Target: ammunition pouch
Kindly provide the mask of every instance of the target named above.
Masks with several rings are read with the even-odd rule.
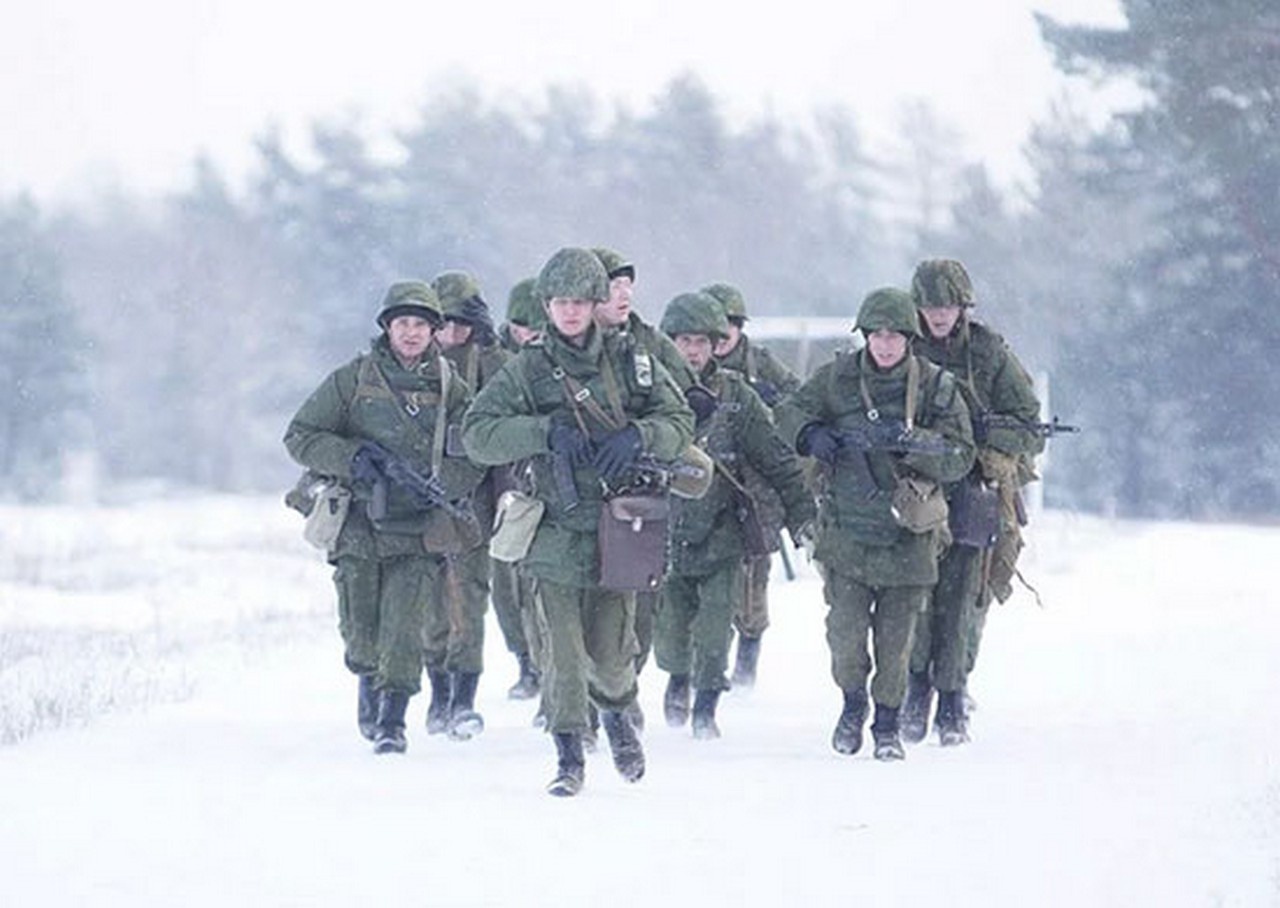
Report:
[[[892,495],[890,505],[891,514],[900,526],[915,534],[926,534],[945,527],[948,521],[948,505],[942,489],[934,480],[918,476],[898,476]]]
[[[503,492],[499,498],[493,525],[493,534],[490,540],[490,556],[496,560],[511,563],[518,562],[527,556],[545,511],[545,503],[519,490],[510,489]]]

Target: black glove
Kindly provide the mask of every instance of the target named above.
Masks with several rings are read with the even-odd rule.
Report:
[[[841,444],[840,439],[830,427],[822,423],[814,422],[806,425],[800,432],[797,438],[796,449],[799,454],[812,457],[829,465],[833,464],[837,458]]]
[[[706,389],[698,386],[690,386],[685,392],[686,401],[694,413],[696,424],[700,426],[713,415],[718,405],[716,397]]]
[[[609,433],[597,444],[593,464],[607,482],[619,477],[635,465],[642,451],[642,440],[638,427],[630,424],[623,428]]]
[[[781,396],[780,392],[776,385],[770,382],[761,380],[755,383],[753,388],[767,406],[772,407],[777,403]]]
[[[353,481],[373,485],[386,479],[384,468],[388,458],[386,450],[376,443],[370,442],[363,442],[352,457],[350,471]]]
[[[584,465],[590,461],[591,451],[591,442],[578,425],[568,422],[555,422],[551,427],[548,434],[548,446],[553,453],[567,457],[571,465],[576,468]]]

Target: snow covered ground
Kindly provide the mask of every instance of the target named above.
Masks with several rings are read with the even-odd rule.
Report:
[[[587,789],[574,800],[544,794],[554,763],[552,743],[529,725],[534,706],[504,699],[515,670],[492,620],[479,702],[489,729],[469,744],[429,738],[420,729],[424,702],[412,702],[409,753],[376,758],[354,729],[354,680],[342,669],[328,569],[299,539],[299,521],[274,499],[194,498],[120,508],[0,508],[0,726],[9,744],[0,748],[0,893],[14,906],[687,905],[1280,905],[1280,727],[1274,719],[1280,679],[1274,655],[1280,611],[1269,568],[1280,547],[1278,528],[1106,522],[1053,512],[1040,516],[1026,568],[1044,596],[1044,610],[1023,592],[992,615],[974,690],[973,744],[944,752],[931,738],[894,766],[835,754],[828,742],[840,700],[828,675],[819,584],[807,564],[793,584],[776,577],[758,688],[722,700],[722,740],[704,743],[661,725],[659,702],[665,678],[651,666],[641,678],[649,772],[637,786],[620,781],[604,749],[589,759]]]

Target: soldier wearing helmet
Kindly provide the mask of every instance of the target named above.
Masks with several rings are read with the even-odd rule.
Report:
[[[957,525],[954,542],[944,554],[926,616],[919,622],[902,716],[904,737],[909,743],[921,740],[927,735],[934,690],[938,691],[936,726],[942,746],[951,746],[969,741],[965,689],[992,594],[1002,601],[1010,595],[1014,567],[1021,542],[1016,500],[1021,484],[1032,474],[1032,460],[1043,448],[1043,438],[1029,430],[1005,427],[987,428],[984,420],[993,413],[1032,425],[1039,420],[1040,406],[1030,377],[1001,336],[971,317],[976,295],[964,264],[952,258],[920,261],[912,278],[912,296],[919,313],[922,338],[915,346],[918,353],[955,376],[968,404],[978,448],[976,464],[967,476],[948,490],[953,518],[972,511],[964,502],[994,489],[1000,497],[1001,518],[994,542],[988,535],[979,540]]]
[[[424,498],[422,485],[433,485],[464,513],[482,473],[464,457],[447,456],[437,443],[448,426],[458,426],[472,395],[441,355],[435,337],[444,320],[440,300],[430,285],[417,280],[396,282],[387,291],[376,320],[382,331],[368,351],[332,373],[304,402],[286,430],[284,442],[293,459],[351,493],[353,500],[327,555],[334,565],[345,663],[358,677],[357,726],[379,754],[406,750],[405,713],[409,699],[421,689],[423,638],[447,621],[445,590],[447,547],[439,541],[446,535],[459,536],[476,521],[459,519]]]
[[[749,319],[745,300],[739,288],[719,281],[701,289],[721,303],[728,325],[728,335],[716,348],[715,355],[719,366],[740,373],[771,409],[801,385],[800,379],[765,347],[752,342],[743,329]],[[743,596],[739,597],[734,616],[734,624],[738,639],[732,685],[750,688],[755,682],[762,637],[769,624],[768,586],[772,563],[772,554],[764,553],[748,558]],[[768,524],[771,543],[775,550],[781,546],[781,503],[769,484],[756,482],[756,477],[748,470],[747,483],[761,504],[760,511]]]
[[[916,619],[937,576],[936,550],[945,527],[923,527],[903,519],[900,497],[904,492],[922,499],[938,494],[938,485],[960,479],[972,466],[973,444],[967,408],[953,376],[911,352],[919,330],[911,295],[894,287],[870,292],[859,309],[856,325],[867,341],[861,350],[839,353],[779,406],[776,416],[783,434],[800,454],[816,458],[821,467],[818,478],[819,517],[813,558],[821,565],[828,611],[826,623],[834,680],[843,693],[843,706],[832,737],[833,748],[848,755],[859,751],[869,707],[867,681],[874,706],[874,756],[883,761],[904,757],[899,731],[899,711],[905,691],[911,640]],[[893,438],[934,444],[937,452],[903,451],[886,442],[866,447],[852,441],[878,432]],[[869,658],[868,637],[875,657]]]
[[[813,499],[804,485],[799,459],[776,432],[769,410],[740,374],[720,367],[712,352],[728,333],[728,323],[718,300],[703,292],[677,295],[667,306],[660,325],[695,372],[700,386],[710,393],[714,406],[700,415],[695,428],[695,443],[715,461],[715,478],[708,492],[698,500],[673,499],[669,570],[661,595],[655,638],[657,665],[670,674],[663,703],[666,722],[680,728],[691,719],[695,738],[719,737],[716,710],[720,695],[728,686],[726,674],[733,611],[743,586],[745,549],[743,511],[752,507],[743,472],[749,465],[776,493],[793,536],[802,537],[816,515]]]
[[[693,416],[669,373],[628,335],[602,330],[595,321],[594,310],[609,297],[609,278],[598,257],[588,249],[569,247],[557,251],[540,270],[535,290],[549,316],[545,337],[526,346],[480,391],[465,419],[464,442],[472,459],[491,466],[529,460],[533,493],[546,507],[520,569],[533,579],[535,607],[542,630],[543,703],[558,753],[558,771],[547,790],[558,796],[577,795],[584,781],[583,738],[591,731],[590,708],[597,708],[619,773],[629,781],[639,780],[645,769],[643,747],[627,712],[637,696],[633,594],[601,588],[597,532],[606,495],[631,481],[643,453],[665,462],[676,459],[692,440]],[[567,468],[570,487],[562,486]]]
[[[509,293],[506,320],[499,330],[499,338],[502,345],[508,352],[515,353],[527,343],[539,337],[545,326],[545,312],[534,296],[536,277],[529,277],[520,281],[512,287]]]

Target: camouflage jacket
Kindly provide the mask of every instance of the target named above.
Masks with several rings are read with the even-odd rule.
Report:
[[[572,506],[556,483],[547,434],[553,422],[575,422],[575,407],[561,375],[567,375],[607,412],[612,410],[610,383],[615,387],[624,417],[640,431],[644,451],[665,462],[675,459],[692,439],[693,417],[678,386],[660,363],[628,335],[591,328],[585,347],[576,347],[550,327],[542,340],[527,345],[479,392],[464,420],[464,442],[468,453],[478,464],[497,465],[530,459],[533,493],[548,506],[523,568],[534,576],[570,585],[591,586],[598,581],[597,525],[604,492],[598,472],[588,463],[572,472],[577,504]],[[593,437],[602,437],[611,428],[600,424],[584,407],[579,412]]]
[[[474,396],[498,373],[511,355],[496,344],[481,346],[472,341],[444,351],[444,355],[467,384]],[[500,470],[486,468],[484,478],[474,492],[474,506],[478,522],[486,538],[491,534],[497,498],[502,489],[513,484],[506,467]]]
[[[722,368],[731,369],[743,375],[751,386],[771,408],[776,407],[783,397],[797,390],[801,385],[801,380],[765,347],[753,344],[746,335],[742,334],[733,349],[723,357],[717,357],[717,361]]]
[[[940,541],[935,533],[915,534],[898,525],[889,505],[898,475],[919,475],[945,484],[962,478],[973,465],[974,448],[968,410],[954,377],[920,357],[914,357],[920,368],[913,435],[923,438],[943,438],[953,443],[953,450],[946,454],[897,453],[874,451],[863,454],[855,448],[845,448],[833,467],[821,469],[818,482],[819,506],[818,535],[815,556],[827,569],[839,571],[871,586],[932,585],[937,581],[936,557]],[[880,420],[904,420],[910,355],[890,370],[879,370],[865,349],[836,355],[778,407],[777,417],[784,437],[794,445],[801,431],[811,423],[820,423],[837,430],[865,427],[871,422],[860,391],[863,380]],[[868,490],[858,480],[853,457],[864,457],[876,487]]]
[[[331,373],[300,407],[287,429],[283,440],[291,456],[302,466],[351,484],[350,461],[362,443],[374,441],[425,475],[431,473],[438,409],[441,405],[440,351],[433,344],[415,370],[405,370],[391,353],[385,337],[377,338],[369,351]],[[356,499],[332,554],[373,558],[425,553],[420,537],[433,515],[420,508],[409,494],[393,484],[388,490],[385,517],[374,526],[361,502],[368,502],[370,489],[353,486]],[[441,461],[439,477],[451,499],[469,497],[484,473],[463,457],[446,456]],[[470,389],[451,371],[445,402],[447,424],[458,425],[471,398]]]
[[[740,374],[719,368],[713,360],[699,376],[700,383],[719,398],[714,414],[695,429],[695,441],[717,464],[715,479],[704,497],[695,501],[673,497],[673,519],[671,527],[671,570],[677,574],[706,575],[718,569],[726,561],[745,557],[739,512],[739,492],[734,483],[746,490],[745,469],[750,468],[776,493],[783,505],[785,524],[795,529],[816,518],[815,502],[805,486],[799,458],[779,434],[766,407]],[[732,483],[724,474],[725,470],[733,476]]]
[[[682,392],[697,383],[697,376],[680,353],[674,342],[656,327],[645,322],[633,312],[629,315],[626,327],[611,329],[619,333],[631,336],[638,345],[649,352],[668,372]]]

